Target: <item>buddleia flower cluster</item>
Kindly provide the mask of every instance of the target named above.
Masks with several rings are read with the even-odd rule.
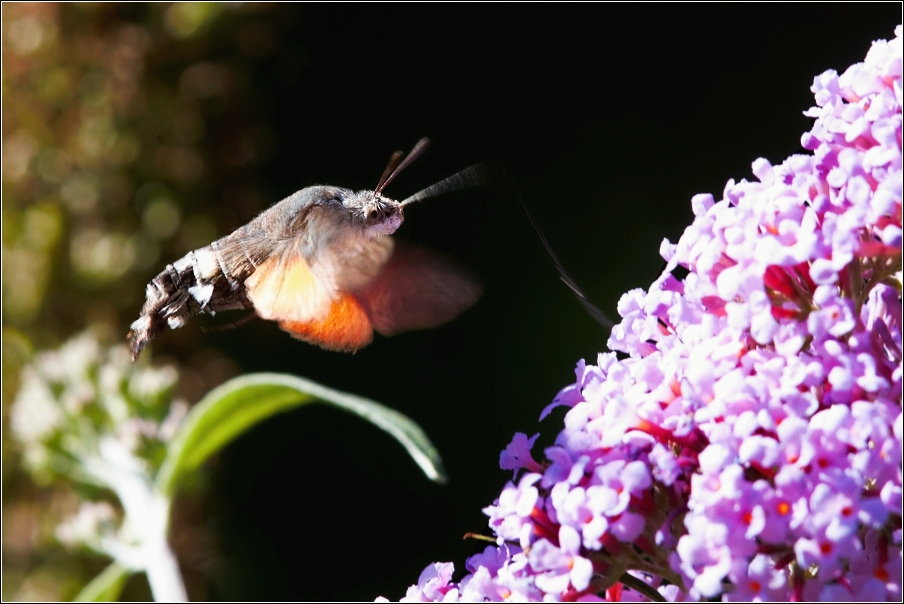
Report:
[[[753,162],[754,181],[728,182],[720,200],[701,194],[691,200],[695,219],[675,245],[665,240],[660,250],[668,266],[647,291],[629,291],[619,302],[620,321],[595,365],[578,362],[575,383],[563,389],[549,407],[568,406],[563,429],[538,462],[530,451],[536,437],[517,434],[501,456],[501,466],[516,473],[493,504],[485,509],[497,544],[466,561],[464,578],[454,582],[452,563],[430,564],[402,601],[548,600],[575,601],[662,599],[901,601],[902,574],[902,26],[897,27],[894,40],[874,42],[864,61],[843,72],[827,71],[813,80],[816,106],[805,113],[816,121],[802,139],[803,152],[775,166],[763,158]]]

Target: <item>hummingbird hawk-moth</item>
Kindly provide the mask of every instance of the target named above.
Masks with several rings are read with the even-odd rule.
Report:
[[[133,362],[147,344],[165,328],[178,329],[194,314],[253,308],[259,317],[277,322],[281,328],[297,338],[329,350],[353,352],[371,343],[374,330],[384,335],[434,327],[451,320],[475,303],[482,291],[479,281],[459,263],[437,252],[418,247],[397,244],[391,236],[402,224],[405,205],[449,190],[480,184],[477,167],[468,168],[400,202],[384,197],[381,191],[428,146],[428,139],[421,139],[404,160],[401,152],[394,153],[375,190],[352,191],[341,187],[318,185],[304,188],[270,207],[244,226],[166,266],[146,287],[146,301],[128,336]]]

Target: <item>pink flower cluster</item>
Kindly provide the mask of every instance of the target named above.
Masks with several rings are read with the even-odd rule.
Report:
[[[754,182],[727,183],[721,202],[702,194],[692,200],[695,219],[676,245],[664,240],[661,251],[669,266],[648,291],[630,291],[618,303],[622,322],[614,329],[608,347],[628,355],[600,354],[596,365],[577,364],[576,383],[562,390],[550,407],[569,406],[563,429],[541,463],[530,455],[534,439],[519,433],[501,456],[501,467],[515,471],[515,479],[485,511],[498,543],[466,561],[467,576],[454,583],[452,564],[430,564],[402,601],[548,600],[555,601],[637,600],[657,590],[664,599],[901,601],[902,593],[902,132],[902,26],[893,41],[875,41],[865,60],[840,74],[830,70],[814,79],[816,106],[805,113],[817,121],[801,143],[811,154],[792,156],[776,167],[762,158],[753,163]]]

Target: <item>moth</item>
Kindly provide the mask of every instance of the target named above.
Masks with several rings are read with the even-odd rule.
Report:
[[[431,328],[450,321],[475,303],[483,291],[479,281],[468,269],[452,259],[432,250],[398,243],[391,237],[403,222],[406,205],[448,191],[481,184],[480,166],[472,166],[399,202],[383,196],[383,189],[427,148],[429,141],[422,138],[407,156],[396,151],[374,190],[355,191],[323,184],[307,187],[280,201],[234,232],[167,265],[146,287],[146,299],[138,319],[131,324],[128,337],[133,363],[151,340],[167,328],[181,328],[193,314],[252,308],[260,318],[277,322],[279,327],[294,337],[329,350],[355,352],[371,342],[374,330],[387,336],[410,330]]]

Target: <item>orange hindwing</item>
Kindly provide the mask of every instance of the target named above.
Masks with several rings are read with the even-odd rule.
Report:
[[[353,352],[370,343],[373,331],[369,318],[359,303],[352,295],[342,292],[329,292],[317,278],[301,254],[290,256],[273,256],[258,267],[253,275],[246,280],[247,293],[258,315],[265,319],[277,321],[281,328],[297,338],[330,350]]]
[[[333,351],[354,352],[371,342],[373,331],[370,320],[361,305],[352,295],[345,294],[332,302],[328,314],[323,318],[306,322],[292,321],[279,321],[281,328],[297,338]]]

